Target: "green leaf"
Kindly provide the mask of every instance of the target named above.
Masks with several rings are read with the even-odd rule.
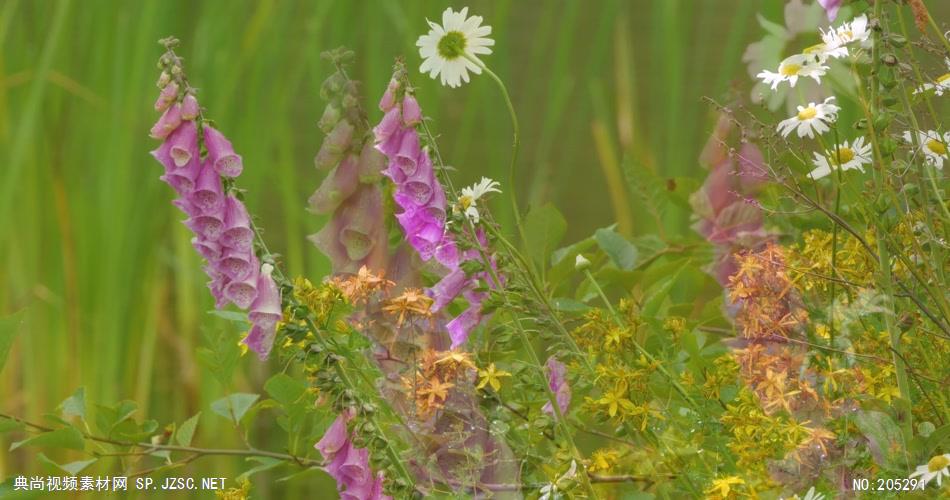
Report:
[[[538,263],[546,267],[546,258],[556,247],[566,233],[567,225],[566,221],[562,215],[552,204],[548,203],[530,211],[525,218],[524,224],[526,240],[530,246],[527,250],[528,255]]]
[[[12,451],[24,446],[34,446],[54,448],[62,448],[80,450],[84,450],[84,439],[81,433],[75,428],[70,426],[32,436],[24,440],[16,442],[11,445],[9,450]]]
[[[245,471],[235,478],[236,483],[241,483],[250,476],[256,473],[268,470],[281,465],[285,462],[280,459],[268,457],[251,457],[247,459],[250,462],[257,462],[260,464]]]
[[[590,306],[582,302],[570,298],[558,297],[553,299],[553,303],[554,309],[562,312],[575,313],[580,313],[585,312],[591,309]]]
[[[250,324],[247,313],[241,313],[233,311],[221,310],[211,310],[207,313],[232,322],[241,324],[245,328]]]
[[[218,400],[211,403],[211,408],[213,412],[230,420],[236,425],[240,422],[243,416],[259,397],[257,394],[241,393],[235,393]]]
[[[175,439],[178,444],[182,446],[190,446],[201,414],[201,411],[184,422],[177,430],[175,434]]]
[[[306,386],[301,382],[283,373],[278,373],[272,377],[265,383],[264,388],[271,397],[283,405],[288,406],[293,404],[299,400],[306,390]]]
[[[8,418],[0,417],[0,434],[16,430],[20,429],[24,426],[20,422]]]
[[[860,411],[855,416],[855,423],[859,429],[869,440],[869,448],[874,459],[878,464],[885,468],[900,467],[900,451],[894,451],[903,449],[903,437],[900,428],[888,414],[877,411]]]
[[[77,416],[84,420],[85,420],[86,415],[84,391],[84,387],[79,387],[72,395],[61,403],[58,408],[59,408],[64,418],[67,418]]]
[[[44,453],[38,453],[37,458],[46,463],[64,471],[69,474],[74,476],[78,474],[83,470],[97,461],[98,459],[93,459],[80,461],[76,461],[65,464],[60,464],[47,457]]]
[[[943,445],[950,446],[950,424],[947,424],[936,429],[927,436],[923,449],[923,455],[928,459],[935,454],[937,449],[938,449]]]
[[[23,321],[25,316],[25,310],[21,310],[1,318],[0,319],[0,373],[3,369],[7,358],[12,348],[13,343]]]
[[[618,268],[629,271],[633,269],[637,261],[638,255],[638,250],[634,245],[612,229],[598,229],[595,233],[595,239],[599,247],[607,254]]]
[[[233,332],[219,331],[206,336],[209,347],[198,348],[198,358],[202,365],[208,368],[217,381],[224,387],[228,387],[240,358],[240,348]]]

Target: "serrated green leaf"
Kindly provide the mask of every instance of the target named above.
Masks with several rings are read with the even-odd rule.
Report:
[[[623,270],[632,270],[636,264],[638,256],[638,251],[635,246],[620,234],[611,229],[598,229],[595,233],[595,239],[598,245],[610,258],[613,263]]]
[[[525,218],[524,223],[525,235],[530,246],[527,250],[528,255],[536,262],[545,267],[547,257],[557,246],[566,233],[567,225],[566,221],[560,212],[551,204],[545,204],[530,211]]]
[[[278,373],[272,377],[265,383],[264,387],[267,392],[273,399],[286,406],[292,405],[299,400],[306,390],[306,386],[301,382],[283,373]]]
[[[16,336],[25,317],[25,310],[21,310],[1,318],[0,319],[0,372],[2,372]]]
[[[84,387],[79,387],[73,394],[59,405],[59,408],[64,418],[67,418],[77,416],[84,420],[86,416],[85,401]]]
[[[33,446],[53,448],[62,448],[80,450],[84,450],[84,439],[81,433],[75,428],[70,426],[35,435],[23,440],[11,444],[9,450],[12,451],[24,446]]]
[[[70,462],[71,463],[61,464],[56,462],[49,458],[44,453],[38,453],[36,458],[46,463],[62,470],[73,476],[77,475],[83,470],[99,460],[94,458],[94,459]]]
[[[213,412],[230,420],[236,425],[240,422],[243,416],[259,397],[257,394],[241,393],[235,393],[220,399],[211,403],[211,408]]]
[[[188,419],[176,430],[175,439],[178,444],[182,446],[190,446],[197,426],[200,418],[201,412],[200,412]]]

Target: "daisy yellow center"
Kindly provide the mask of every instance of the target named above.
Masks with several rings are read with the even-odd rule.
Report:
[[[798,113],[797,117],[799,121],[804,121],[812,119],[817,116],[817,109],[813,106],[808,107],[802,110]]]
[[[464,211],[464,209],[468,209],[474,203],[474,199],[471,196],[463,195],[459,197],[459,204],[462,208]]]
[[[825,43],[821,43],[806,48],[802,51],[804,55],[805,54],[819,53],[823,51],[826,47]]]
[[[846,40],[850,40],[854,37],[854,33],[850,30],[846,30],[841,33],[842,37]]]
[[[801,70],[802,66],[798,64],[791,63],[781,67],[779,71],[784,76],[793,76],[798,74]]]
[[[460,31],[449,31],[439,41],[437,46],[439,54],[445,59],[452,60],[464,55],[467,42],[465,37]]]
[[[938,84],[941,84],[945,82],[950,81],[950,73],[947,73],[937,78],[937,80],[936,80]]]
[[[927,140],[926,146],[930,151],[938,155],[947,155],[947,149],[946,145],[941,142],[934,139]]]
[[[836,164],[839,165],[846,164],[855,158],[855,153],[852,149],[845,147],[839,147],[837,153],[837,160]]]
[[[950,460],[944,455],[939,455],[930,459],[928,463],[928,468],[929,472],[935,472],[950,466]]]

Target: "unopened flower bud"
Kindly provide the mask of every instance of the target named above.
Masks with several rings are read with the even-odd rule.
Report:
[[[340,119],[341,115],[341,110],[336,104],[331,102],[325,109],[318,123],[318,127],[325,133],[329,134]]]
[[[192,95],[188,93],[183,100],[181,106],[181,116],[183,120],[193,120],[199,115],[199,106],[196,98]]]
[[[325,100],[329,100],[331,96],[336,95],[344,86],[346,81],[344,76],[338,72],[337,72],[326,79],[321,86],[320,95]]]
[[[405,126],[413,126],[421,122],[421,111],[418,103],[414,96],[408,93],[404,97],[402,104],[402,115]]]
[[[575,259],[575,270],[582,271],[586,270],[591,266],[591,262],[581,254],[578,254]]]
[[[379,103],[379,107],[383,112],[387,112],[395,106],[395,97],[399,87],[399,82],[395,79],[391,79]]]
[[[171,77],[167,72],[163,71],[160,76],[156,84],[158,88],[162,89],[170,83]]]

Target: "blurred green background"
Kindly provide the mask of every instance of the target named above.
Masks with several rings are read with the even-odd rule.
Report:
[[[110,403],[129,398],[139,403],[139,416],[180,422],[225,394],[195,357],[207,334],[234,328],[207,313],[212,307],[201,266],[179,214],[169,203],[173,192],[158,179],[161,168],[147,153],[157,145],[147,134],[157,115],[153,110],[159,38],[174,34],[202,103],[245,158],[245,171],[239,182],[272,250],[283,254],[289,273],[318,280],[328,272],[328,262],[304,239],[324,222],[304,210],[307,198],[322,179],[311,163],[323,137],[315,125],[323,109],[317,88],[331,70],[319,52],[342,45],[355,49],[357,59],[351,75],[362,81],[371,122],[381,116],[374,104],[387,83],[394,58],[403,56],[413,70],[420,63],[414,40],[428,29],[424,19],[440,20],[445,3],[432,1],[216,1],[1,0],[0,5],[0,263],[0,314],[24,310],[25,322],[0,380],[0,411],[37,420],[83,384],[89,401]],[[484,59],[508,84],[520,118],[523,138],[517,190],[523,207],[553,201],[569,221],[569,239],[577,239],[617,220],[628,235],[654,230],[623,187],[619,164],[625,157],[660,176],[706,176],[695,161],[714,116],[701,96],[725,97],[733,80],[745,92],[750,85],[740,56],[748,43],[762,37],[755,13],[780,21],[783,2],[750,0],[526,1],[470,1],[470,11],[492,26],[496,52]],[[422,110],[433,119],[445,154],[463,185],[485,175],[504,181],[509,152],[510,125],[496,86],[484,76],[454,91],[416,73]],[[222,419],[205,411],[196,439],[199,446],[239,446],[237,436]],[[260,385],[275,368],[247,356],[233,389],[260,393]],[[0,477],[41,470],[30,452],[0,452]],[[186,475],[236,476],[241,461],[208,458],[197,462]],[[289,483],[289,494],[331,485],[325,477]],[[686,212],[671,215],[666,233],[688,232]],[[257,447],[279,449],[264,429],[253,436]],[[496,203],[503,216],[507,203]]]

